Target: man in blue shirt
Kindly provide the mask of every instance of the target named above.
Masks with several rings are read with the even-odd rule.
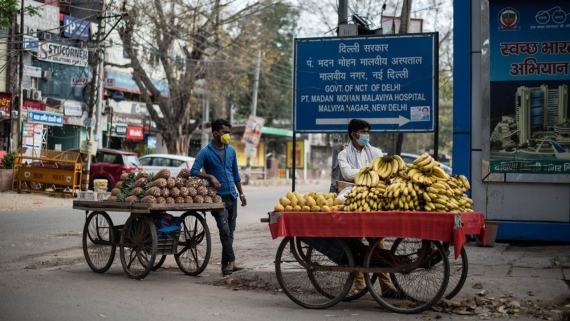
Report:
[[[239,197],[242,206],[246,206],[247,202],[242,190],[241,181],[238,170],[236,151],[229,143],[231,139],[230,134],[232,126],[227,120],[222,119],[218,119],[211,123],[213,139],[208,145],[201,149],[196,158],[192,167],[190,175],[206,179],[217,189],[217,193],[222,199],[225,204],[225,210],[211,212],[216,220],[222,246],[222,274],[226,276],[243,268],[235,266],[235,255],[233,249],[234,232],[236,227],[237,209],[237,198]],[[204,171],[200,171],[203,167]]]

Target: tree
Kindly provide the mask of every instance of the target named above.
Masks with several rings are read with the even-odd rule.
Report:
[[[20,5],[20,0],[2,0],[0,3],[0,29],[8,28],[12,27],[13,24],[16,20],[16,15],[20,13],[21,6]],[[39,16],[38,8],[31,5],[24,8],[24,13],[30,16]]]
[[[279,39],[290,35],[280,35],[281,29],[293,18],[294,12],[280,1],[264,0],[242,7],[233,7],[218,0],[204,2],[200,0],[185,1],[181,0],[153,1],[136,0],[132,3],[123,2],[123,11],[129,14],[118,30],[125,49],[132,62],[127,67],[132,68],[133,78],[139,89],[152,119],[161,133],[170,153],[186,154],[192,133],[202,121],[202,101],[207,99],[211,107],[213,118],[229,118],[231,103],[248,107],[251,97],[253,64],[255,53],[260,49],[263,54],[263,78],[275,68],[286,68],[290,54],[282,56]],[[260,115],[266,116],[265,106],[275,106],[283,103],[267,103],[285,95],[260,92],[260,97],[273,97],[269,99],[261,99]],[[159,76],[168,83],[169,97],[162,96],[150,80]],[[159,118],[153,104],[158,105],[164,118]],[[150,69],[156,59],[159,63]],[[267,107],[278,111],[277,107]]]

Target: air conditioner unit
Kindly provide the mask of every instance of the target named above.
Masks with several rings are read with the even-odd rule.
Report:
[[[52,77],[52,71],[50,70],[46,70],[42,71],[42,78],[46,80],[50,80]]]
[[[23,98],[26,99],[31,99],[29,100],[33,99],[32,96],[32,91],[34,90],[30,89],[23,89]]]
[[[41,101],[42,99],[42,92],[38,90],[32,90],[32,100]]]
[[[12,118],[14,118],[18,117],[18,111],[16,110],[12,110],[11,114],[12,112]]]
[[[42,40],[51,40],[52,38],[52,34],[48,32],[41,32],[39,35],[39,39]]]

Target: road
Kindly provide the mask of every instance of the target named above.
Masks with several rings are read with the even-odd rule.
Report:
[[[124,273],[117,255],[111,270],[103,274],[93,273],[84,261],[81,245],[82,230],[85,219],[84,212],[72,209],[71,199],[65,206],[51,207],[45,201],[45,206],[0,212],[0,320],[158,320],[276,320],[401,320],[478,320],[481,316],[439,313],[427,311],[419,315],[402,315],[387,312],[368,296],[352,302],[342,303],[325,310],[310,310],[299,307],[286,297],[275,284],[275,280],[264,280],[259,274],[273,278],[275,274],[259,272],[274,271],[273,262],[279,240],[272,240],[266,224],[261,224],[259,220],[289,191],[290,186],[244,186],[249,205],[239,209],[235,246],[238,264],[247,268],[238,275],[223,279],[220,272],[220,247],[214,219],[208,215],[207,221],[212,233],[213,249],[209,265],[199,277],[186,276],[178,268],[171,255],[160,270],[151,273],[142,281],[131,280]],[[328,181],[317,184],[296,186],[300,192],[328,190]],[[560,282],[553,283],[534,281],[532,291],[545,295],[549,285],[558,286]],[[496,271],[492,267],[473,265],[473,275],[483,275],[487,270]],[[127,217],[127,213],[111,213],[114,223],[121,224]],[[484,261],[490,252],[482,252],[479,259],[476,251],[472,251],[474,261]],[[503,285],[509,278],[503,278],[487,281],[496,286]],[[463,290],[464,296],[472,295],[477,291],[469,286]],[[535,320],[537,318],[518,316],[516,320]],[[0,194],[3,202],[8,198]]]
[[[298,307],[277,289],[268,289],[242,284],[231,284],[232,278],[222,278],[219,272],[219,241],[214,230],[212,237],[214,243],[210,265],[200,277],[191,277],[183,275],[169,256],[164,268],[152,273],[142,281],[135,281],[126,277],[117,258],[110,270],[103,274],[93,273],[83,260],[81,249],[81,237],[84,220],[84,212],[72,209],[71,199],[68,207],[43,207],[31,210],[0,211],[0,288],[0,320],[155,320],[159,319],[214,320],[320,320],[337,317],[353,320],[367,320],[380,317],[378,305],[372,301],[355,302],[348,307],[341,305],[325,310],[309,310]],[[259,221],[290,188],[289,186],[253,187],[245,186],[244,191],[248,200],[248,206],[239,209],[237,234],[240,240],[240,259],[246,267],[250,264],[249,257],[271,265],[278,241],[272,241],[266,226]],[[248,244],[248,233],[267,233],[266,244]],[[324,182],[320,184],[298,186],[299,192],[326,191],[328,184]],[[127,213],[111,213],[115,222],[125,221]],[[404,317],[394,316],[386,319],[399,320],[417,319],[417,316]],[[215,221],[208,215],[208,226],[215,226]]]

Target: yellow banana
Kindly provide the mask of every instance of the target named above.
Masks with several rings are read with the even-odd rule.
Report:
[[[416,165],[421,162],[425,160],[428,156],[431,156],[427,153],[423,153],[423,154],[419,156],[416,160],[413,161],[413,165]]]
[[[471,187],[469,182],[466,176],[462,175],[459,175],[459,178],[467,190],[469,190]]]

